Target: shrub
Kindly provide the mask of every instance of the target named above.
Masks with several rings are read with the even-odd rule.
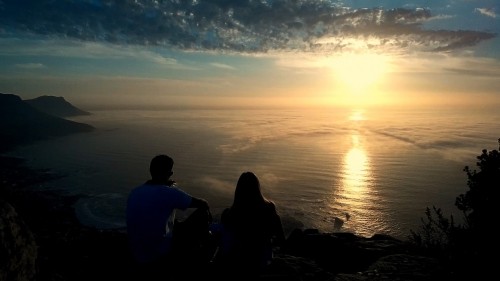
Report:
[[[480,169],[478,171],[467,166],[463,170],[467,175],[467,184],[470,189],[456,197],[455,205],[462,213],[464,217],[464,223],[455,225],[452,215],[449,219],[445,217],[440,209],[433,206],[432,210],[427,206],[420,230],[416,231],[411,230],[409,240],[422,249],[430,253],[437,254],[440,258],[444,257],[456,274],[461,274],[465,273],[474,274],[487,271],[491,268],[489,257],[495,254],[493,249],[496,239],[496,226],[495,219],[497,218],[498,210],[495,205],[499,199],[500,181],[500,139],[498,139],[499,149],[490,151],[483,149],[481,155],[477,156],[476,166]]]

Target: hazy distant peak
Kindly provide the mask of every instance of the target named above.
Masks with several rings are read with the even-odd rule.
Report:
[[[0,94],[0,152],[4,152],[17,146],[39,140],[83,132],[89,132],[94,130],[94,126],[69,120],[42,111],[22,100],[19,96],[10,94]],[[50,98],[49,100],[55,100]]]
[[[89,115],[90,113],[82,110],[72,105],[72,104],[65,100],[65,98],[60,96],[54,96],[44,95],[33,99],[29,99],[24,101],[32,106],[41,111],[55,116],[62,117],[66,117],[84,115]]]

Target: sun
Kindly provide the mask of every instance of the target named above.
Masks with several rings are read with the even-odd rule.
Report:
[[[342,54],[331,59],[331,66],[335,80],[340,87],[349,94],[359,96],[368,94],[372,91],[374,86],[382,80],[384,75],[388,70],[388,60],[386,56],[375,54],[366,53],[364,54]]]

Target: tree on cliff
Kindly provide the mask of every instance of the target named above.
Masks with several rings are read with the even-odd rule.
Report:
[[[463,214],[464,219],[462,224],[455,225],[453,217],[446,218],[440,209],[435,207],[426,209],[426,219],[422,219],[422,225],[419,232],[411,231],[410,241],[422,248],[433,253],[438,253],[445,258],[457,275],[467,273],[480,274],[492,269],[490,259],[494,254],[493,246],[498,238],[495,229],[498,216],[498,206],[500,183],[500,139],[498,139],[499,149],[490,151],[483,149],[481,155],[477,156],[476,166],[480,169],[478,171],[467,166],[463,170],[467,175],[467,184],[469,188],[465,193],[459,195],[456,199],[455,205]]]
[[[480,171],[472,170],[467,166],[463,169],[467,173],[468,179],[467,185],[469,189],[465,194],[461,194],[457,197],[455,205],[463,212],[465,220],[466,227],[472,231],[480,233],[487,233],[491,228],[492,223],[496,217],[498,210],[497,204],[500,186],[500,138],[499,141],[499,150],[488,151],[484,148],[481,155],[477,156],[478,162],[475,164],[479,167]]]

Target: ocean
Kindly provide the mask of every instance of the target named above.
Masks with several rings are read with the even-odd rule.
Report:
[[[38,187],[42,189],[54,189],[69,195],[82,195],[74,207],[82,224],[104,229],[125,227],[125,210],[127,196],[131,189],[149,179],[149,162],[156,154],[169,154],[175,161],[173,178],[182,189],[195,196],[207,199],[216,221],[224,208],[230,206],[238,176],[245,171],[252,171],[259,177],[264,195],[275,202],[287,233],[296,228],[316,228],[323,232],[334,231],[335,216],[345,221],[340,230],[368,237],[378,233],[406,239],[412,230],[418,230],[427,207],[437,206],[460,222],[461,214],[454,205],[456,196],[468,190],[464,166],[476,167],[476,157],[484,149],[498,149],[497,140],[500,136],[500,112],[486,109],[440,109],[426,108],[412,109],[392,108],[388,109],[330,108],[300,109],[183,109],[161,110],[91,110],[92,115],[76,117],[70,119],[96,126],[96,131],[42,141],[11,151],[8,155],[26,158],[28,166],[36,168],[47,168],[64,177]]]

